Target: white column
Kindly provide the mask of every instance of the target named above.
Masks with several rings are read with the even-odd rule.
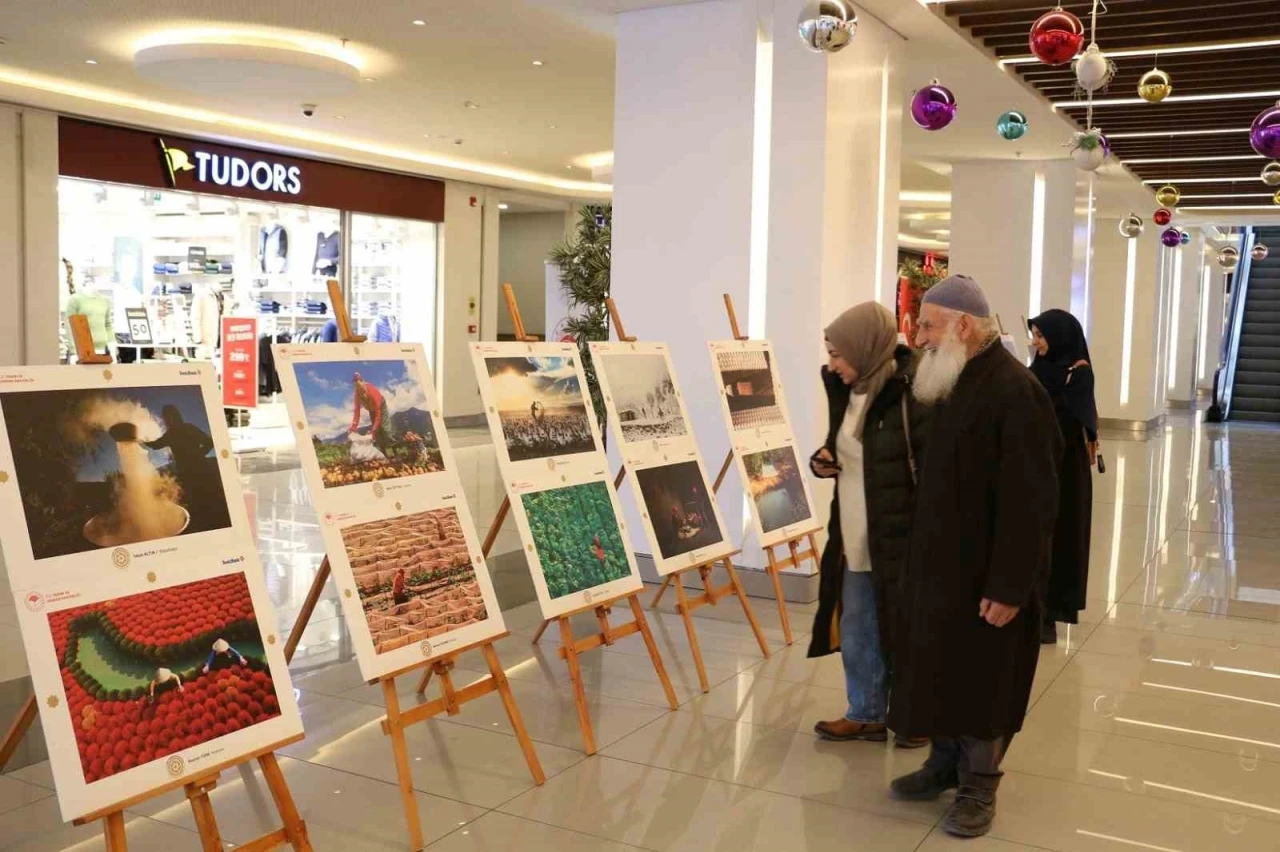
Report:
[[[24,363],[23,335],[24,331],[22,250],[21,242],[23,209],[21,170],[20,113],[13,108],[0,107],[0,365],[18,365]],[[56,307],[55,314],[48,322],[57,325]]]
[[[1198,325],[1204,262],[1204,233],[1198,229],[1191,230],[1192,242],[1175,250],[1179,254],[1174,263],[1174,275],[1170,300],[1169,351],[1166,385],[1168,400],[1189,403],[1196,395],[1196,381]]]
[[[483,191],[477,187],[447,181],[445,191],[445,215],[440,266],[440,328],[437,359],[436,382],[441,394],[445,417],[451,418],[480,415],[483,409],[468,348],[471,341],[481,339],[479,335],[468,332],[471,325],[480,325],[483,270]],[[495,304],[487,307],[490,319],[497,308]]]
[[[1020,322],[1049,308],[1072,309],[1073,300],[1074,239],[1077,171],[1071,161],[1007,161],[981,160],[955,163],[952,173],[950,271],[973,277],[982,287],[1004,327],[1024,349],[1025,330]]]
[[[1158,230],[1148,227],[1146,233],[1132,241],[1118,234],[1119,219],[1098,218],[1095,231],[1089,344],[1095,367],[1096,396],[1100,418],[1145,423],[1164,410],[1161,384],[1168,379],[1158,371],[1158,328],[1161,295],[1159,261],[1160,244]]]
[[[612,291],[630,335],[668,342],[709,474],[713,477],[729,446],[705,341],[730,337],[721,294],[732,294],[744,329],[754,323],[747,286],[750,276],[754,121],[756,106],[757,17],[754,4],[735,0],[715,1],[622,13],[618,18],[616,88]],[[732,472],[718,497],[731,536],[743,530],[743,490]],[[624,497],[632,531],[642,530],[632,499]],[[638,550],[648,552],[641,533],[632,539]]]
[[[1197,387],[1202,390],[1212,391],[1215,373],[1219,362],[1224,323],[1224,314],[1227,302],[1225,291],[1225,274],[1216,261],[1216,247],[1206,241],[1203,251],[1203,270],[1201,274],[1200,306],[1198,318],[1197,369]]]

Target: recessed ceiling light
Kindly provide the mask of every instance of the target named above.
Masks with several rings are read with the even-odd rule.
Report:
[[[468,100],[464,102],[464,106],[468,109],[478,109],[479,105],[472,101]]]
[[[553,124],[551,125],[549,125],[549,129],[555,130],[556,128],[557,130],[557,125]]]
[[[413,25],[418,26],[425,26],[427,21],[420,19],[416,19],[412,21]]]
[[[542,67],[545,63],[541,60],[536,59],[532,61],[532,65],[538,67]]]
[[[377,82],[377,78],[373,77],[365,77],[364,80],[366,82]]]
[[[500,203],[497,205],[499,210],[509,210],[509,204],[505,203]]]
[[[85,59],[85,64],[92,65],[96,65],[99,63],[95,60],[91,59],[87,59],[86,61]]]
[[[335,115],[335,119],[340,120],[344,120],[346,116],[339,114]]]

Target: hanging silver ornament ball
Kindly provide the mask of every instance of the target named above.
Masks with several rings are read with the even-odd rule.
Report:
[[[1092,43],[1075,61],[1074,66],[1076,79],[1080,88],[1086,92],[1094,92],[1108,85],[1114,77],[1116,70],[1116,66],[1098,47],[1096,43]]]
[[[810,0],[804,4],[797,23],[799,36],[807,48],[818,53],[835,53],[847,46],[855,38],[858,22],[857,15],[851,3],[841,0]]]
[[[1261,261],[1266,259],[1269,254],[1269,249],[1265,244],[1257,243],[1252,248],[1250,252],[1251,258],[1255,261]]]
[[[1120,220],[1119,227],[1119,231],[1121,235],[1129,239],[1134,239],[1141,235],[1144,229],[1144,223],[1142,218],[1133,213],[1131,213]]]
[[[1264,167],[1261,173],[1261,178],[1264,184],[1270,187],[1280,186],[1280,162],[1271,162]]]
[[[1239,259],[1239,251],[1230,245],[1220,250],[1217,258],[1219,266],[1226,270],[1232,270],[1237,266]]]

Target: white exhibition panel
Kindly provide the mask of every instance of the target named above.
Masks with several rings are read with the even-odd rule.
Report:
[[[663,576],[689,566],[709,563],[735,552],[709,482],[666,343],[623,343],[590,343],[592,357],[614,435],[636,497],[658,575]]]
[[[422,344],[326,344],[305,346],[275,345],[273,349],[309,490],[321,521],[320,529],[363,678],[370,681],[504,633],[505,626],[477,538]],[[381,404],[380,413],[356,402],[355,375],[370,387]],[[375,433],[375,423],[386,430],[381,439]]]
[[[0,505],[4,515],[3,548],[63,818],[68,821],[113,806],[300,735],[302,725],[244,501],[213,372],[207,364],[6,368],[0,376]]]
[[[477,379],[506,488],[544,618],[554,618],[641,589],[642,583],[610,474],[576,344],[550,343],[473,343],[472,352]]]
[[[813,502],[804,473],[807,454],[799,453],[787,411],[784,392],[778,376],[772,345],[766,341],[732,341],[708,342],[713,371],[719,381],[721,406],[740,474],[748,495],[758,541],[765,548],[821,529],[813,511]]]

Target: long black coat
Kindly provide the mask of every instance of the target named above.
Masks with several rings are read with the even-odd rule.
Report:
[[[896,371],[869,406],[863,432],[863,477],[867,508],[869,551],[882,638],[882,651],[891,664],[892,626],[896,620],[898,586],[907,555],[916,489],[912,477],[902,402],[906,396],[911,445],[918,466],[924,454],[931,408],[915,401],[909,393],[919,357],[904,345],[895,351]],[[818,609],[815,616],[808,656],[817,657],[840,651],[840,621],[843,584],[847,570],[844,557],[838,493],[833,496],[827,542],[821,558]],[[837,435],[847,412],[851,389],[824,367],[822,377],[829,401],[829,430],[824,447],[835,457]]]
[[[1092,466],[1089,460],[1087,430],[1060,397],[1053,399],[1059,427],[1066,443],[1059,473],[1060,503],[1053,544],[1051,568],[1046,599],[1047,613],[1056,621],[1073,624],[1078,623],[1078,612],[1086,608],[1092,519]],[[1092,394],[1093,373],[1088,366],[1072,370],[1071,381],[1085,383]]]
[[[891,690],[888,725],[901,736],[971,736],[988,739],[1021,730],[1038,659],[1041,617],[1059,496],[1057,468],[1064,449],[1052,403],[1037,379],[998,344],[975,356],[966,366],[948,401],[936,407],[921,472],[909,555],[903,577],[900,620],[895,626],[895,670]],[[990,625],[978,615],[983,597],[1022,608],[1018,615],[1001,629]]]

